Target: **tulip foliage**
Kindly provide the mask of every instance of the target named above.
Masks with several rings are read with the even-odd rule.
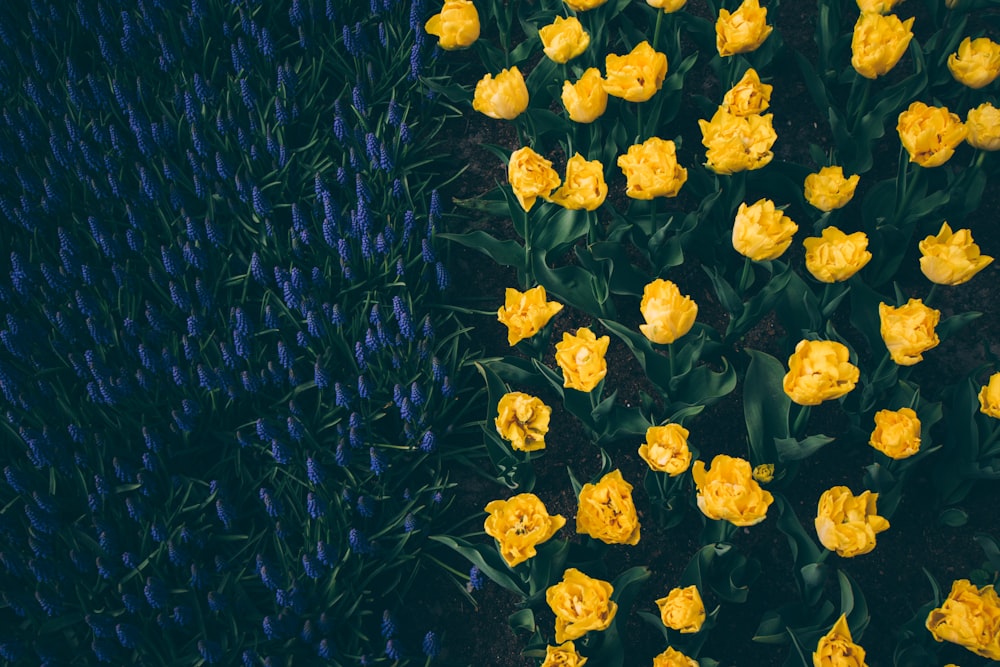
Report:
[[[557,531],[523,532],[538,555],[509,564],[510,535],[446,540],[523,602],[511,623],[530,634],[524,655],[555,664],[637,665],[615,628],[621,616],[634,612],[661,631],[666,644],[655,665],[713,664],[711,635],[722,605],[744,601],[761,565],[737,548],[735,536],[775,523],[790,545],[796,598],[765,613],[754,640],[788,646],[787,665],[865,665],[863,634],[872,619],[850,566],[878,549],[919,478],[931,484],[945,524],[960,525],[967,514],[959,507],[980,480],[996,480],[998,381],[992,363],[956,365],[945,381],[928,382],[922,367],[982,313],[956,311],[951,296],[992,267],[992,250],[972,241],[983,192],[996,184],[998,54],[994,2],[818,2],[810,48],[788,46],[776,2],[546,1],[528,4],[477,2],[485,27],[463,64],[482,77],[475,86],[431,81],[434,91],[483,122],[508,124],[515,139],[483,149],[506,166],[507,179],[455,205],[461,213],[509,219],[509,233],[495,236],[457,221],[443,236],[515,271],[496,325],[506,328],[511,353],[478,363],[489,397],[484,440],[497,480],[516,493],[540,494],[537,471],[548,464],[545,445],[525,448],[509,401],[518,396],[527,428],[543,426],[551,443],[570,422],[600,451],[601,471],[585,480],[568,470],[578,515]],[[1000,633],[991,587],[970,603],[942,602],[933,580],[933,600],[901,632],[897,665],[932,664],[943,640],[993,657]],[[687,516],[701,522],[700,542],[682,575],[657,602],[661,614],[627,607],[651,571],[618,568],[615,556],[682,524]],[[853,448],[871,461],[855,479],[812,492],[797,486],[813,455],[825,448]],[[747,436],[723,453],[704,447],[714,411],[733,402],[743,413]],[[790,107],[811,104],[818,122],[814,139],[781,117]],[[800,519],[791,498],[810,497],[810,520]],[[784,90],[791,67],[802,77],[799,91]],[[496,72],[513,72],[517,80],[498,88]],[[640,388],[631,400],[620,399],[622,383]],[[542,618],[544,596],[556,617],[555,626]],[[572,588],[578,604],[570,612],[564,601]],[[642,494],[651,513],[636,511]]]

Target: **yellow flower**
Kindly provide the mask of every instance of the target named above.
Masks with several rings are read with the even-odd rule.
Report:
[[[732,238],[734,248],[741,254],[755,261],[773,260],[783,254],[790,245],[798,226],[780,210],[776,209],[774,203],[767,199],[762,199],[749,206],[745,202],[740,205],[735,219]]]
[[[592,391],[608,372],[605,357],[610,341],[608,335],[597,338],[590,328],[579,328],[576,335],[564,331],[562,341],[556,344],[555,360],[564,374],[564,387],[586,392]]]
[[[564,0],[565,4],[576,12],[581,12],[590,10],[598,7],[604,4],[608,0]]]
[[[910,155],[910,161],[925,167],[933,167],[940,166],[950,158],[958,144],[964,140],[967,134],[967,129],[956,114],[952,113],[945,107],[931,107],[919,101],[915,101],[899,115],[897,129],[902,144]]]
[[[788,362],[789,370],[783,379],[783,389],[792,401],[800,405],[817,405],[826,400],[836,399],[849,393],[855,386],[860,376],[860,370],[849,361],[849,349],[844,345],[836,341],[816,341],[803,339],[798,343]]]
[[[621,168],[627,179],[626,195],[634,199],[649,200],[655,197],[675,197],[687,179],[687,170],[677,163],[675,142],[655,137],[651,137],[641,144],[635,144],[629,147],[626,153],[617,157],[617,165]]]
[[[990,84],[1000,75],[1000,45],[985,37],[978,38],[974,40],[967,36],[960,44],[957,51],[948,57],[947,66],[955,80],[968,87],[978,89]]]
[[[561,97],[562,102],[568,113],[571,120],[578,123],[591,123],[606,112],[608,100],[608,95],[604,88],[604,82],[598,69],[591,67],[585,71],[576,84],[564,81]]]
[[[763,484],[770,483],[774,478],[775,464],[762,464],[753,468],[752,477],[759,482]]]
[[[895,411],[889,410],[881,410],[874,415],[875,428],[871,434],[869,444],[876,449],[893,459],[904,459],[916,454],[919,450],[921,442],[921,423],[915,411],[907,407]]]
[[[484,531],[498,541],[501,555],[509,566],[513,567],[537,555],[536,546],[550,539],[561,528],[565,525],[565,518],[560,515],[550,516],[541,500],[531,492],[512,496],[509,500],[493,500],[484,508],[489,514],[484,523]]]
[[[688,634],[699,632],[706,618],[706,611],[699,591],[696,585],[691,585],[685,588],[673,588],[666,597],[655,600],[660,612],[660,617],[665,627]]]
[[[855,174],[845,178],[842,166],[825,166],[817,173],[812,173],[807,176],[804,183],[804,194],[807,201],[814,207],[827,212],[844,207],[853,197],[861,176]]]
[[[904,0],[857,0],[857,5],[862,13],[874,13],[885,14],[893,10],[896,5],[901,3]]]
[[[608,188],[604,178],[603,167],[602,163],[598,160],[587,161],[581,154],[577,153],[567,161],[565,178],[561,187],[550,196],[551,201],[568,209],[593,211],[603,203],[608,193]]]
[[[605,60],[605,76],[604,89],[610,95],[634,102],[643,102],[649,99],[661,88],[667,72],[667,59],[665,54],[655,51],[647,40],[635,46],[627,55],[607,54]]]
[[[671,13],[681,10],[686,4],[687,0],[646,0],[646,3],[650,6],[657,9],[661,9],[666,13]]]
[[[678,424],[672,423],[662,426],[653,426],[648,428],[646,434],[646,441],[639,448],[638,452],[640,456],[647,464],[651,470],[666,473],[673,477],[682,473],[690,467],[691,455],[687,442],[690,431]]]
[[[827,283],[839,282],[847,280],[867,264],[872,258],[871,252],[867,250],[868,238],[864,232],[856,232],[849,235],[834,226],[823,228],[820,237],[810,237],[803,240],[805,251],[805,264],[807,269],[817,280]]]
[[[503,69],[495,78],[488,72],[477,84],[474,92],[473,109],[493,118],[511,120],[517,117],[527,108],[529,100],[528,91],[523,77],[518,68],[515,66],[508,69]]]
[[[738,83],[726,93],[723,99],[723,107],[731,114],[742,117],[761,113],[769,107],[770,97],[773,89],[772,85],[762,83],[757,73],[753,68],[749,68]]]
[[[563,64],[582,54],[590,44],[590,36],[583,28],[581,22],[575,17],[565,18],[557,15],[554,22],[539,29],[539,36],[542,42],[545,55],[555,62]]]
[[[939,344],[940,340],[935,330],[940,318],[940,312],[923,304],[922,300],[910,298],[908,303],[897,308],[881,302],[879,308],[881,335],[894,362],[899,365],[908,366],[916,364],[923,359],[923,353]]]
[[[777,137],[772,125],[772,114],[741,117],[731,113],[720,105],[710,121],[699,119],[699,123],[703,136],[702,143],[707,148],[706,157],[706,166],[716,173],[726,175],[745,170],[754,170],[766,166],[773,158],[772,147]]]
[[[906,51],[913,36],[911,29],[914,22],[912,17],[904,21],[893,15],[884,16],[877,13],[862,13],[855,25],[851,45],[852,53],[851,64],[860,75],[870,79],[874,79],[891,71]]]
[[[967,115],[966,124],[968,130],[967,143],[973,147],[981,150],[992,151],[1000,150],[1000,110],[987,101],[977,107],[970,109]]]
[[[621,544],[636,545],[640,538],[640,526],[635,506],[631,495],[633,486],[624,480],[619,470],[614,470],[601,478],[596,484],[588,483],[581,488],[579,496],[579,507],[576,520],[576,529],[578,533],[585,534],[608,544]]]
[[[759,485],[753,478],[750,464],[745,460],[720,454],[713,458],[710,469],[706,471],[704,462],[699,460],[695,462],[692,468],[692,476],[697,488],[697,504],[702,513],[711,519],[728,521],[737,526],[748,526],[756,524],[764,520],[768,508],[773,501],[773,496]]]
[[[546,601],[556,617],[555,626],[555,638],[558,643],[579,638],[591,631],[600,631],[608,628],[613,620],[617,610],[617,604],[610,599],[614,589],[609,582],[592,578],[575,568],[568,568],[564,573],[561,581],[546,590]]]
[[[960,579],[953,582],[950,593],[940,607],[931,610],[926,619],[925,625],[936,641],[947,641],[963,647],[979,655],[995,661],[1000,660],[1000,599],[991,584],[979,588],[966,579]]]
[[[980,412],[988,416],[995,418],[1000,419],[1000,372],[992,374],[987,384],[982,387],[978,395],[980,406]]]
[[[425,26],[426,32],[439,37],[439,45],[442,49],[451,50],[464,48],[469,46],[477,40],[480,34],[480,22],[478,13],[475,6],[471,0],[446,0],[440,13],[433,16],[428,20]]]
[[[537,286],[522,293],[513,288],[505,288],[505,305],[498,310],[498,320],[508,328],[508,343],[512,346],[524,339],[530,338],[540,331],[548,322],[557,313],[563,308],[562,304],[556,302],[546,301],[546,292],[544,286]]]
[[[920,267],[923,274],[934,283],[945,285],[956,285],[965,283],[993,261],[993,257],[982,255],[978,245],[974,243],[970,229],[961,229],[954,233],[946,221],[944,222],[938,234],[925,237],[918,245],[921,254]]]
[[[698,667],[698,662],[669,646],[664,652],[654,657],[652,667]]]
[[[495,427],[500,436],[511,443],[512,450],[528,452],[545,448],[544,438],[549,429],[551,409],[538,398],[521,392],[507,392],[498,403],[498,415],[495,419]]]
[[[772,31],[772,27],[766,24],[767,9],[760,7],[758,0],[743,0],[738,9],[732,13],[725,9],[720,9],[716,25],[716,44],[719,55],[724,57],[754,51],[762,44]]]
[[[514,193],[523,209],[527,211],[531,209],[539,196],[546,198],[560,185],[560,178],[552,166],[552,162],[537,153],[529,147],[522,147],[512,153],[508,165],[508,180]]]
[[[816,649],[812,656],[814,667],[866,667],[865,656],[865,650],[860,646],[854,643],[846,619],[846,615],[842,614],[828,633],[819,639]]]
[[[876,514],[876,503],[878,495],[867,490],[855,497],[847,486],[835,486],[824,492],[819,500],[815,525],[818,538],[825,548],[836,553],[842,557],[852,557],[868,553],[876,547],[876,534],[889,529],[889,522],[884,518]]]
[[[640,310],[646,323],[638,325],[640,330],[650,341],[659,344],[670,344],[690,331],[697,317],[698,306],[689,296],[681,295],[679,288],[673,282],[662,279],[656,279],[644,287],[643,295],[640,305]]]
[[[583,667],[588,660],[578,653],[573,642],[569,641],[557,646],[547,646],[544,660],[540,667]]]

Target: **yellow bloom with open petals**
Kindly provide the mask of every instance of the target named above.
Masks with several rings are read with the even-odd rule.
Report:
[[[772,148],[777,136],[772,124],[772,114],[759,115],[755,114],[743,117],[731,113],[721,105],[710,120],[698,119],[703,137],[702,142],[706,149],[706,166],[715,173],[726,175],[741,171],[759,169],[770,163],[774,156]]]
[[[669,646],[665,651],[654,657],[652,667],[698,667],[699,663],[681,652]]]
[[[798,227],[784,212],[776,208],[774,202],[768,199],[762,199],[749,206],[744,202],[740,205],[734,223],[732,238],[734,248],[741,254],[755,261],[773,260],[782,255],[790,245]]]
[[[602,163],[598,160],[587,161],[581,154],[577,153],[567,161],[565,177],[562,186],[550,196],[550,201],[566,208],[576,210],[582,209],[592,211],[598,208],[604,201],[608,192],[608,187],[604,178],[604,169]]]
[[[632,497],[633,486],[624,480],[619,470],[614,470],[601,478],[596,484],[590,483],[584,484],[579,493],[579,506],[576,522],[576,531],[609,544],[619,544],[636,545],[640,538],[640,526],[636,509]]]
[[[919,450],[921,442],[921,423],[915,411],[907,406],[898,410],[881,410],[874,415],[875,427],[870,436],[869,444],[890,458],[899,460],[915,455]]]
[[[576,12],[582,12],[594,9],[606,3],[608,0],[564,0],[565,4]]]
[[[731,114],[742,117],[763,113],[769,106],[771,94],[773,90],[772,85],[762,83],[755,69],[749,68],[738,83],[733,86],[725,95],[723,99],[723,106]]]
[[[471,0],[445,0],[442,10],[428,20],[425,26],[426,33],[439,37],[439,46],[445,50],[454,50],[468,47],[476,41],[480,34],[480,19],[475,6]]]
[[[655,51],[648,41],[638,43],[627,55],[608,54],[605,59],[605,77],[604,88],[609,95],[633,102],[643,102],[648,100],[661,88],[667,72],[668,62],[665,54]]]
[[[692,476],[697,489],[697,505],[704,515],[715,520],[725,520],[737,526],[748,526],[757,524],[765,519],[768,508],[774,499],[771,493],[761,488],[757,481],[753,478],[750,463],[743,459],[720,454],[714,457],[707,471],[703,461],[696,461],[692,468]]]
[[[986,37],[972,39],[966,36],[960,44],[957,51],[948,57],[947,64],[949,70],[956,81],[970,88],[977,89],[987,86],[1000,76],[1000,45]]]
[[[692,585],[682,588],[673,588],[666,597],[655,600],[660,612],[661,620],[665,627],[675,630],[683,634],[692,634],[700,631],[706,618],[706,612],[702,598],[696,585]]]
[[[562,64],[582,54],[590,44],[590,36],[584,29],[578,18],[557,16],[554,22],[539,29],[539,36],[542,42],[545,55],[555,62]]]
[[[562,310],[563,306],[559,302],[547,301],[546,292],[544,286],[537,286],[522,293],[514,288],[505,288],[505,305],[498,310],[498,320],[508,328],[508,343],[512,346],[525,339],[532,337],[542,329],[555,314]]]
[[[759,0],[744,0],[736,11],[731,13],[725,9],[720,9],[718,18],[715,25],[716,31],[716,44],[719,55],[724,57],[753,51],[760,47],[772,31],[772,27],[766,23],[767,9],[760,6]]]
[[[862,647],[854,642],[846,619],[846,615],[842,614],[828,633],[819,639],[816,649],[812,656],[814,667],[867,667],[865,660],[866,652]]]
[[[578,653],[572,641],[568,641],[556,646],[547,646],[544,660],[540,667],[582,667],[586,664],[587,659]]]
[[[556,617],[555,626],[555,638],[557,643],[579,638],[591,631],[602,631],[609,627],[617,612],[617,605],[611,598],[613,587],[609,582],[590,577],[576,568],[568,568],[563,574],[562,581],[546,589],[546,602]]]
[[[509,159],[507,173],[509,183],[522,208],[526,211],[530,210],[539,196],[546,198],[560,185],[560,177],[552,167],[552,162],[526,146],[514,151]]]
[[[663,10],[666,13],[673,13],[683,8],[686,4],[687,0],[646,0],[646,3],[650,6],[654,8]]]
[[[896,5],[904,1],[902,0],[857,0],[857,5],[862,13],[872,13],[885,14],[892,11]]]
[[[635,144],[629,147],[626,153],[618,157],[617,164],[626,176],[626,195],[631,198],[649,201],[655,197],[675,197],[688,178],[687,170],[678,164],[675,143],[671,140],[665,140],[658,137],[652,137],[640,144]]]
[[[525,493],[513,496],[507,500],[493,500],[484,509],[489,515],[484,522],[484,529],[486,533],[497,540],[501,556],[511,568],[537,555],[536,547],[554,536],[556,532],[565,525],[565,518],[560,515],[550,516],[542,501],[535,494]]]
[[[841,282],[847,280],[872,260],[872,253],[867,250],[869,239],[864,232],[845,233],[834,226],[823,228],[820,237],[810,237],[803,240],[805,251],[805,264],[808,271],[818,280],[826,283]]]
[[[978,395],[978,399],[980,404],[980,412],[993,418],[1000,419],[1000,372],[992,374],[986,385],[982,387]]]
[[[670,344],[689,332],[695,321],[698,310],[697,304],[688,296],[681,294],[677,285],[670,280],[656,279],[644,287],[640,310],[646,323],[638,325],[640,330],[650,341],[659,344]]]
[[[914,365],[923,359],[923,353],[937,346],[941,342],[935,328],[940,320],[940,311],[927,306],[919,299],[911,298],[904,306],[892,307],[885,303],[879,303],[880,333],[891,357],[896,364],[906,366]]]
[[[508,392],[499,400],[497,408],[498,414],[494,421],[497,432],[503,439],[511,443],[512,450],[528,452],[544,449],[545,445],[544,437],[548,433],[551,414],[551,408],[540,399],[522,392]]]
[[[877,515],[876,502],[879,494],[866,490],[856,497],[847,486],[835,486],[824,492],[819,500],[815,525],[818,538],[825,548],[836,553],[842,557],[852,557],[868,553],[876,547],[876,535],[888,529],[890,523],[883,517]]]
[[[575,84],[564,80],[561,96],[561,100],[571,120],[578,123],[591,123],[604,114],[607,108],[608,100],[608,95],[604,87],[604,81],[599,70],[592,66],[584,72]]]
[[[876,13],[862,13],[855,25],[851,45],[852,53],[851,64],[860,75],[872,80],[887,73],[894,68],[906,51],[913,36],[912,29],[914,17],[903,21],[894,15],[883,15]]]
[[[789,370],[783,378],[783,389],[792,401],[800,405],[817,405],[827,400],[837,399],[853,390],[859,380],[860,372],[859,368],[850,362],[848,347],[836,341],[816,341],[803,339],[797,345],[788,362]]]
[[[973,147],[981,150],[992,151],[1000,151],[1000,110],[989,102],[985,102],[968,111],[965,124],[968,130],[967,143]]]
[[[934,283],[944,285],[956,285],[965,283],[993,261],[993,257],[981,254],[979,246],[975,244],[969,229],[961,229],[953,233],[948,223],[944,222],[938,234],[928,236],[918,243],[918,247],[921,253],[920,266],[922,273]]]
[[[504,69],[494,78],[489,72],[478,82],[475,88],[473,102],[473,109],[492,118],[510,120],[514,119],[527,109],[529,98],[529,94],[523,76],[517,66],[508,69]]]
[[[688,444],[689,430],[678,424],[673,423],[661,426],[652,426],[647,429],[645,442],[640,446],[638,451],[639,455],[647,464],[651,470],[662,472],[674,477],[684,472],[689,468],[691,460],[691,454]]]
[[[842,166],[825,166],[817,173],[812,173],[806,176],[804,183],[804,196],[811,205],[826,212],[841,208],[847,204],[853,197],[860,178],[857,174],[845,178]]]
[[[925,620],[925,627],[929,630],[936,641],[947,641],[963,647],[976,654],[994,661],[1000,661],[1000,598],[991,584],[979,588],[967,579],[954,580],[947,597],[940,607],[932,609]]]
[[[575,335],[564,331],[562,341],[556,344],[555,359],[564,376],[564,387],[586,392],[591,392],[607,374],[607,365],[605,357],[610,341],[609,336],[598,337],[588,328],[580,328]]]
[[[952,156],[956,147],[965,139],[968,131],[957,114],[952,113],[945,107],[932,107],[916,100],[898,116],[897,130],[902,144],[910,156],[910,161],[927,168],[941,166]]]

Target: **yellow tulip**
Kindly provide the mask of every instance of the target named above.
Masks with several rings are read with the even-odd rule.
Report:
[[[849,235],[835,227],[831,226],[823,229],[820,237],[810,237],[803,240],[805,251],[805,264],[808,271],[819,281],[829,283],[845,281],[856,273],[872,259],[872,253],[867,250],[869,239],[864,232],[856,232]]]
[[[940,312],[923,304],[922,300],[910,298],[908,303],[897,308],[884,303],[879,304],[880,333],[894,362],[899,365],[908,366],[916,364],[923,359],[923,352],[935,347],[941,342],[935,329],[940,319]]]
[[[655,51],[648,41],[638,43],[627,55],[608,54],[605,59],[605,76],[604,89],[609,95],[633,102],[644,102],[651,98],[661,87],[666,76],[668,64],[665,54]]]
[[[662,426],[652,426],[647,429],[645,442],[640,446],[638,451],[639,455],[647,464],[651,470],[662,472],[674,477],[684,472],[689,468],[691,460],[691,454],[688,443],[689,430],[678,424],[673,423]]]
[[[967,143],[973,147],[981,150],[992,151],[1000,150],[1000,110],[987,101],[968,111],[965,125],[968,129]]]
[[[966,579],[954,580],[947,597],[940,607],[932,609],[926,618],[925,625],[936,641],[947,641],[963,647],[976,654],[994,661],[1000,661],[1000,598],[991,584],[979,588]]]
[[[565,4],[576,12],[581,12],[590,10],[598,7],[604,4],[608,0],[564,0]]]
[[[624,480],[619,470],[614,470],[601,478],[596,484],[590,483],[584,484],[579,493],[579,505],[576,522],[576,531],[609,544],[619,544],[636,545],[640,538],[640,526],[636,509],[632,497],[633,486]]]
[[[475,42],[480,34],[480,19],[475,6],[471,0],[445,0],[442,10],[428,20],[425,26],[426,33],[439,37],[439,45],[442,49],[451,50],[466,48]]]
[[[913,36],[912,29],[914,17],[903,21],[894,15],[881,15],[877,13],[862,13],[855,25],[851,45],[852,53],[851,64],[860,75],[870,79],[874,79],[889,72],[898,62],[906,51]]]
[[[765,484],[772,482],[774,478],[775,466],[774,464],[761,464],[754,467],[752,473],[752,477],[760,483]]]
[[[597,337],[589,328],[580,328],[575,335],[564,331],[562,341],[556,344],[555,360],[564,374],[564,387],[586,392],[592,391],[606,375],[607,367],[605,356],[611,339],[607,336]]]
[[[980,404],[980,412],[993,418],[1000,419],[1000,372],[992,374],[986,385],[982,387],[978,395],[978,399]]]
[[[665,651],[654,657],[652,667],[698,667],[699,663],[695,660],[669,646]]]
[[[546,655],[540,667],[582,667],[586,664],[587,659],[578,653],[572,641],[568,641],[557,646],[546,646]]]
[[[783,389],[792,401],[800,405],[818,405],[824,401],[839,398],[853,390],[860,376],[859,368],[849,362],[849,349],[844,345],[836,341],[816,341],[804,339],[798,343],[788,362],[789,370],[783,378]]]
[[[755,69],[749,68],[738,83],[733,86],[724,96],[722,106],[731,114],[742,117],[760,114],[768,108],[773,87],[772,85],[762,83]]]
[[[651,341],[658,344],[670,344],[690,331],[697,317],[698,306],[689,296],[681,295],[678,286],[669,280],[656,279],[644,287],[643,295],[640,305],[640,310],[646,324],[639,324],[639,330]]]
[[[903,459],[912,456],[918,452],[921,444],[921,423],[915,411],[907,407],[896,410],[881,410],[874,415],[875,428],[871,434],[869,444],[873,447],[892,459]]]
[[[732,235],[733,246],[738,252],[754,261],[763,261],[775,259],[784,253],[790,245],[798,226],[780,210],[776,208],[772,200],[762,199],[749,206],[745,202],[741,204],[737,212]]]
[[[986,37],[978,38],[974,40],[966,36],[960,44],[957,51],[948,57],[947,66],[954,79],[965,86],[975,89],[981,88],[990,84],[1000,76],[1000,45]]]
[[[529,94],[523,77],[518,68],[515,66],[508,69],[503,69],[495,78],[488,72],[477,84],[474,92],[473,109],[495,119],[501,119],[512,120],[526,110],[529,100]]]
[[[753,51],[760,47],[772,31],[772,27],[766,24],[767,9],[760,7],[758,0],[743,0],[738,9],[732,13],[725,9],[720,9],[718,18],[716,22],[716,44],[719,55],[724,57]]]
[[[567,161],[565,177],[562,186],[550,196],[550,201],[568,209],[593,211],[603,203],[608,193],[608,187],[604,179],[603,166],[599,160],[587,161],[581,154],[577,153]]]
[[[675,197],[687,179],[687,170],[677,163],[675,142],[657,137],[651,137],[641,144],[631,145],[625,154],[618,157],[617,163],[627,178],[626,195],[634,199],[649,200],[655,197]]]
[[[867,667],[865,660],[865,650],[854,642],[844,614],[842,614],[828,633],[819,639],[816,649],[812,656],[814,667]]]
[[[856,174],[845,178],[842,166],[825,166],[817,173],[812,173],[807,176],[804,182],[804,196],[810,204],[820,210],[827,212],[844,207],[853,197],[861,176]]]
[[[528,452],[544,449],[545,445],[544,438],[548,431],[551,413],[551,408],[543,403],[539,398],[520,392],[508,392],[498,401],[498,414],[494,421],[497,432],[503,439],[510,442],[513,450]]]
[[[606,110],[608,101],[608,95],[604,88],[604,81],[598,69],[593,67],[587,69],[574,85],[569,81],[564,81],[561,97],[562,102],[571,120],[578,123],[590,123],[603,115]]]
[[[673,588],[666,597],[655,600],[660,612],[661,620],[665,627],[675,630],[683,634],[692,634],[700,631],[706,618],[706,612],[702,598],[696,585],[691,585],[684,588]]]
[[[726,175],[741,171],[759,169],[770,163],[774,155],[771,149],[777,137],[772,125],[772,114],[739,117],[720,106],[709,122],[703,119],[698,120],[703,136],[702,142],[706,149],[706,166],[716,173]]]
[[[945,107],[931,107],[919,101],[915,101],[899,115],[897,129],[902,144],[910,154],[910,161],[928,168],[943,165],[953,154],[955,149],[966,137],[967,129],[956,114],[952,113]]]
[[[974,243],[970,229],[961,229],[953,233],[948,223],[944,222],[938,234],[928,236],[918,243],[918,247],[921,253],[920,266],[922,273],[934,283],[944,285],[956,285],[965,283],[993,261],[993,257],[981,254],[979,246]]]
[[[825,548],[836,553],[842,557],[852,557],[870,552],[876,547],[876,534],[889,529],[889,522],[883,517],[877,515],[876,504],[878,494],[866,490],[856,497],[846,486],[835,486],[824,492],[819,500],[815,525],[818,538]]]
[[[554,22],[539,29],[539,36],[542,42],[545,55],[555,62],[562,64],[582,54],[590,44],[590,35],[584,30],[580,21],[575,17],[565,18],[557,15]]]
[[[501,556],[511,568],[537,555],[536,546],[552,538],[565,523],[565,518],[560,515],[550,516],[541,500],[532,493],[514,495],[509,500],[493,500],[484,509],[489,515],[484,522],[484,529],[486,533],[497,540]]]
[[[554,315],[563,308],[562,304],[546,300],[546,294],[544,286],[537,286],[522,293],[513,288],[505,288],[505,305],[498,310],[498,320],[508,328],[508,343],[512,346],[525,339],[532,337],[542,329]]]
[[[560,185],[560,177],[552,167],[552,162],[539,154],[529,147],[522,147],[512,153],[508,165],[507,175],[510,185],[522,208],[526,211],[530,210],[539,196],[546,198]]]
[[[901,3],[904,0],[857,0],[857,5],[862,13],[872,13],[885,14],[893,10],[896,5]]]
[[[671,13],[681,10],[686,4],[687,0],[646,0],[646,3],[650,6],[654,8],[663,10],[666,13]]]
[[[704,462],[699,460],[695,462],[692,468],[692,476],[697,489],[697,505],[704,515],[711,519],[728,521],[737,526],[748,526],[757,524],[765,519],[768,508],[773,501],[773,495],[764,489],[753,479],[750,463],[742,459],[720,454],[713,458],[710,469],[706,470]]]
[[[555,626],[555,638],[558,643],[579,638],[591,631],[601,631],[609,627],[617,611],[617,604],[610,599],[614,589],[609,582],[592,578],[575,568],[568,568],[564,573],[561,581],[546,590],[546,602],[556,617]]]

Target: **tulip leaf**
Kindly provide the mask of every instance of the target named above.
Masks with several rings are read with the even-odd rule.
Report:
[[[954,528],[964,526],[968,522],[969,516],[964,509],[956,507],[950,507],[942,510],[938,516],[938,522],[942,525]]]
[[[789,438],[789,426],[788,422],[791,405],[791,401],[783,390],[784,367],[778,360],[764,352],[747,350],[751,359],[744,381],[744,415],[752,458],[754,464],[773,463],[779,461],[778,440]]]
[[[555,296],[570,305],[590,314],[603,317],[614,316],[614,305],[609,301],[600,301],[597,297],[598,292],[595,275],[578,266],[565,266],[551,269],[546,262],[546,252],[542,250],[533,250],[530,254],[530,269],[539,283]]]
[[[479,251],[483,253],[499,264],[513,267],[521,271],[525,271],[525,248],[515,240],[500,240],[480,230],[475,230],[470,232],[460,233],[440,233],[436,236]]]
[[[442,535],[433,535],[429,538],[449,547],[463,556],[479,569],[484,575],[502,587],[522,597],[527,597],[528,593],[526,585],[515,579],[506,563],[500,555],[495,546],[482,544],[473,545],[461,538]]]
[[[825,445],[833,442],[834,438],[823,435],[811,435],[800,441],[794,438],[776,438],[774,439],[779,461],[784,462],[802,460],[809,457]]]
[[[800,589],[800,594],[806,600],[814,604],[823,590],[823,586],[815,587],[817,582],[812,572],[805,569],[823,562],[829,552],[820,548],[803,527],[793,509],[783,495],[776,493],[774,497],[778,513],[777,525],[779,530],[786,535],[795,567],[796,581]]]
[[[536,628],[536,624],[533,611],[529,608],[519,610],[511,614],[508,618],[508,623],[511,628],[516,631],[522,631],[530,633],[534,632]]]
[[[870,615],[863,591],[859,585],[843,570],[838,570],[837,572],[840,589],[840,612],[847,616],[847,621],[853,638],[859,641],[870,621]]]
[[[942,342],[954,335],[971,322],[976,319],[982,316],[982,312],[970,311],[969,312],[961,313],[943,319],[937,326],[935,330]]]

